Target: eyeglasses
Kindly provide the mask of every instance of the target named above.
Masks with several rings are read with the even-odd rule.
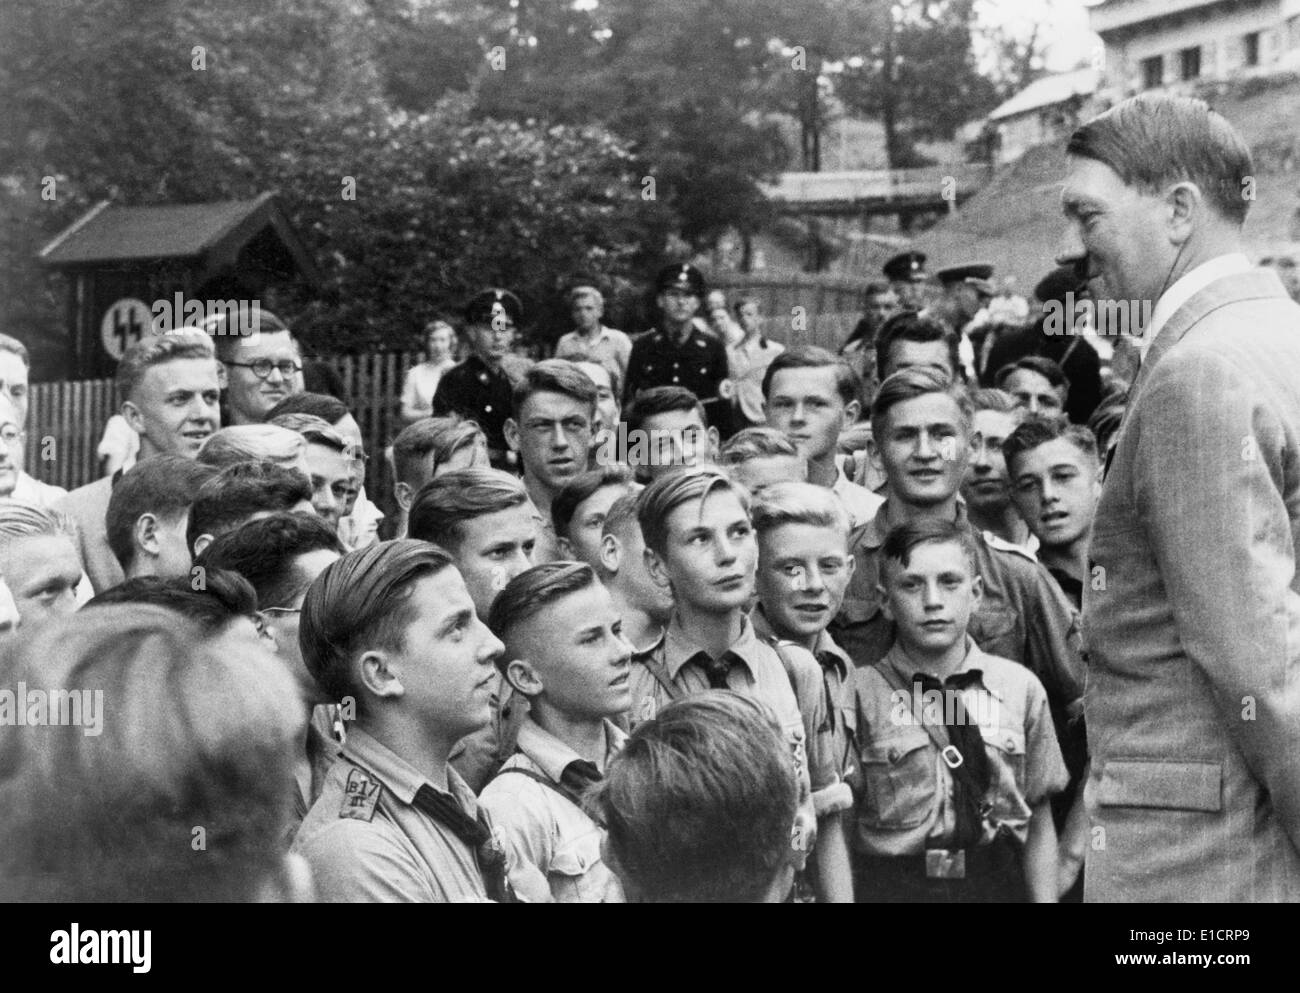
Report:
[[[273,370],[278,371],[285,380],[302,371],[303,367],[300,363],[289,360],[284,360],[276,362],[268,359],[259,359],[250,363],[228,362],[227,365],[242,368],[250,368],[256,377],[263,380],[268,379]]]

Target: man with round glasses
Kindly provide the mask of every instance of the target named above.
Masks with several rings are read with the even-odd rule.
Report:
[[[230,425],[262,423],[270,409],[287,397],[303,390],[301,351],[289,329],[272,313],[256,306],[249,309],[215,315],[203,323],[203,329],[212,335],[218,358],[223,367],[225,392],[225,424]]]

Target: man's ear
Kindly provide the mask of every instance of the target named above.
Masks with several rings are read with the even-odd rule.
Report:
[[[720,436],[717,427],[709,427],[707,430],[707,435],[709,442],[709,462],[716,465],[718,461],[720,450]]]
[[[223,391],[227,389],[229,385],[229,378],[227,368],[225,362],[217,361],[217,372],[219,389]]]
[[[880,474],[884,474],[885,471],[879,448],[873,434],[868,434],[866,441],[866,454],[873,468]]]
[[[128,400],[123,402],[120,408],[121,415],[131,429],[138,434],[142,434],[144,429],[144,425],[142,413],[134,402]]]
[[[518,425],[514,418],[509,418],[504,422],[503,429],[503,433],[508,446],[511,451],[519,452],[520,433]]]
[[[215,538],[212,534],[205,533],[199,535],[195,540],[193,550],[193,557],[196,561]]]
[[[159,522],[156,516],[151,513],[140,514],[132,528],[133,543],[138,550],[142,551],[152,557],[157,557],[161,550],[161,544],[158,534]]]
[[[563,536],[557,536],[556,543],[557,551],[561,559],[566,560],[576,560],[572,544],[568,538]]]
[[[401,674],[399,669],[386,651],[368,651],[362,655],[358,663],[359,673],[362,686],[377,697],[400,698],[404,693],[404,688],[401,682]]]
[[[507,664],[505,675],[506,680],[516,691],[530,698],[539,695],[544,689],[543,683],[531,663],[524,659],[514,659]]]
[[[644,551],[644,560],[651,578],[655,584],[665,589],[669,589],[671,584],[666,565],[660,555],[648,547]]]
[[[1195,223],[1200,217],[1205,209],[1203,193],[1197,185],[1190,181],[1183,181],[1173,185],[1166,194],[1166,202],[1170,242],[1181,247],[1191,235]]]
[[[859,399],[855,398],[844,405],[843,423],[845,427],[855,424],[858,420],[861,410],[861,403]]]
[[[398,480],[394,487],[394,495],[400,509],[405,513],[409,513],[414,496],[411,486],[407,483]]]
[[[600,548],[600,561],[605,570],[612,574],[617,573],[621,565],[621,557],[622,553],[621,544],[616,536],[612,534],[607,534],[602,537]]]
[[[982,600],[984,589],[982,575],[975,575],[972,580],[972,611],[977,609]]]

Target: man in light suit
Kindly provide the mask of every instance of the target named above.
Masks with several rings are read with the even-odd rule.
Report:
[[[1271,271],[1253,269],[1241,250],[1241,231],[1255,183],[1249,150],[1228,122],[1195,99],[1145,95],[1125,102],[1077,129],[1069,143],[1070,168],[1061,199],[1072,233],[1059,262],[1075,264],[1099,297],[1136,310],[1155,303],[1139,347],[1143,357],[1104,484],[1089,545],[1090,575],[1084,586],[1084,635],[1089,661],[1085,706],[1091,767],[1085,794],[1090,826],[1084,897],[1090,901],[1300,901],[1300,374],[1300,311]]]

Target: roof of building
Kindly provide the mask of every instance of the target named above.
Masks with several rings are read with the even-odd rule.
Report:
[[[1064,103],[1077,96],[1089,96],[1095,92],[1099,84],[1099,72],[1092,68],[1084,68],[1068,72],[1050,75],[1037,80],[1003,103],[990,113],[989,120],[996,121]]]
[[[41,262],[54,268],[83,267],[101,263],[179,259],[200,259],[207,256],[229,259],[269,228],[298,271],[314,279],[315,269],[308,253],[275,201],[274,194],[266,192],[253,199],[207,203],[148,206],[128,206],[102,201],[44,246],[37,255]]]

